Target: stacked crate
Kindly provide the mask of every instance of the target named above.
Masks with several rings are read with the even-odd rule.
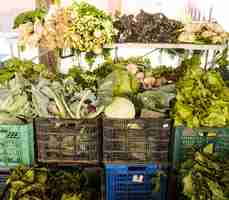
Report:
[[[35,120],[36,140],[36,153],[37,163],[46,164],[50,170],[59,171],[57,170],[74,171],[80,170],[87,175],[87,184],[86,188],[91,195],[89,200],[99,200],[103,199],[102,185],[103,179],[103,171],[100,166],[101,162],[101,140],[102,142],[101,135],[101,118],[91,119],[69,119],[43,118],[39,118]]]
[[[103,119],[103,160],[105,164],[106,176],[106,200],[113,200],[167,200],[167,183],[170,137],[170,129],[171,127],[170,120],[166,119],[143,119],[131,120]],[[155,191],[153,185],[158,183],[160,188]],[[158,177],[159,171],[163,174]]]
[[[0,125],[0,197],[2,192],[3,193],[6,186],[6,180],[10,173],[10,169],[12,169],[18,165],[22,164],[25,165],[32,165],[34,161],[34,136],[33,125],[31,124],[26,124],[22,125]]]
[[[224,157],[229,155],[229,128],[197,128],[193,129],[184,127],[179,127],[175,129],[174,139],[173,150],[173,163],[174,167],[179,167],[179,165],[187,159],[192,158],[194,154],[194,150],[193,147],[200,148],[204,147],[208,145],[211,151],[218,154],[220,156]]]

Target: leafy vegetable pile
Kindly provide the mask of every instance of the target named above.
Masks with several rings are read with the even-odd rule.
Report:
[[[73,171],[69,170],[68,171],[59,169],[60,170],[49,169],[42,167],[31,167],[19,166],[15,169],[14,169],[7,181],[7,192],[4,199],[13,200],[28,200],[26,199],[35,200],[83,200],[98,199],[99,188],[97,185],[101,184],[100,183],[100,177],[93,178],[93,176],[89,172],[76,170]],[[94,187],[94,191],[89,189],[90,184]],[[88,181],[92,182],[92,183],[87,183]],[[93,185],[94,180],[95,185]]]
[[[10,80],[15,77],[15,73],[19,73],[26,79],[30,81],[36,81],[39,77],[50,78],[55,78],[55,74],[53,74],[48,71],[46,66],[42,64],[36,64],[29,60],[22,60],[17,58],[13,58],[8,60],[3,63],[3,68],[0,69],[0,84]]]
[[[223,27],[219,25],[219,24],[215,22],[211,22],[203,23],[204,22],[196,23],[197,22],[188,24],[181,30],[182,32],[179,36],[178,41],[183,42],[191,43],[210,44],[225,44],[229,37],[229,35],[228,33],[224,31]]]
[[[114,26],[119,30],[119,34],[117,40],[119,42],[141,42],[145,43],[160,42],[176,42],[179,35],[179,34],[178,30],[182,28],[183,27],[182,23],[174,20],[169,19],[164,15],[161,13],[152,14],[144,12],[142,9],[139,14],[135,17],[132,15],[124,15],[120,17],[115,21]]]
[[[198,55],[194,55],[191,59],[187,59],[181,64],[188,66],[187,70],[183,78],[181,78],[177,84],[177,88],[176,103],[174,109],[175,126],[181,126],[183,125],[191,128],[206,127],[224,127],[229,124],[229,89],[226,85],[219,73],[213,69],[209,69],[208,71],[204,71],[200,66],[200,60]]]
[[[39,81],[38,85],[32,85],[32,99],[33,105],[35,109],[35,113],[40,117],[44,117],[71,118],[75,119],[86,118],[94,118],[102,112],[104,107],[97,104],[96,98],[95,94],[88,90],[79,90],[79,89],[73,79],[69,78],[59,81],[55,81],[51,82],[44,79]]]
[[[225,48],[225,49],[222,53],[218,52],[217,56],[216,54],[216,58],[215,60],[217,61],[215,61],[218,66],[217,70],[219,71],[223,79],[226,83],[229,88],[229,67],[228,52],[228,48]]]
[[[173,82],[174,70],[170,68],[160,67],[152,69],[149,60],[138,57],[133,57],[126,60],[122,59],[116,62],[108,60],[93,71],[86,71],[79,67],[72,68],[67,75],[62,75],[58,73],[51,73],[46,69],[44,65],[35,64],[30,61],[23,61],[19,59],[10,59],[4,63],[4,68],[0,69],[0,74],[1,80],[0,91],[1,95],[0,100],[1,104],[0,109],[0,124],[9,124],[25,122],[36,117],[42,117],[47,118],[51,117],[60,118],[71,118],[75,119],[86,118],[94,118],[104,111],[110,117],[126,118],[140,116],[142,111],[142,117],[153,117],[164,116],[159,113],[166,113],[169,107],[170,100],[174,98],[175,90],[173,85],[166,85]],[[116,112],[121,109],[121,113]]]
[[[199,151],[195,153],[194,158],[188,160],[183,163],[179,172],[181,176],[183,185],[183,194],[188,197],[183,199],[198,200],[229,200],[229,163],[227,159],[223,159],[213,154]]]
[[[16,124],[30,120],[36,117],[40,117],[73,118],[77,119],[82,118],[94,118],[102,112],[104,107],[98,103],[95,93],[88,89],[83,90],[81,86],[76,83],[71,77],[68,77],[60,79],[51,80],[40,77],[35,81],[30,81],[24,78],[21,73],[16,73],[15,77],[12,79],[3,83],[0,88],[0,124]]]
[[[106,116],[110,118],[132,118],[139,117],[141,114],[141,117],[162,117],[166,113],[170,106],[170,102],[175,96],[175,89],[174,85],[162,85],[170,83],[164,76],[169,77],[175,71],[169,68],[161,67],[154,69],[150,68],[150,63],[146,60],[137,59],[123,60],[122,59],[118,62],[114,63],[107,63],[109,71],[107,71],[103,74],[107,75],[105,78],[98,82],[98,91],[97,91],[99,100],[103,105],[108,106],[105,110]],[[132,102],[134,105],[135,110],[134,112]],[[152,76],[153,74],[155,78]]]
[[[32,107],[29,94],[28,95],[29,86],[29,82],[24,79],[19,75],[15,75],[17,76],[13,79],[12,79],[6,84],[0,88],[0,124],[17,124],[22,122],[26,119],[30,119],[34,116],[33,113]]]
[[[21,19],[21,16],[17,17],[15,22],[18,26],[19,31],[20,35],[20,43],[22,47],[28,45],[34,47],[41,46],[50,49],[50,50],[66,48],[75,49],[82,52],[93,52],[96,54],[101,54],[103,45],[111,43],[116,32],[113,27],[112,18],[104,12],[89,4],[85,2],[78,3],[74,2],[72,5],[65,7],[55,6],[51,6],[48,13],[43,18],[37,17],[35,11],[34,11],[32,20],[27,14],[25,19],[29,18],[29,20]],[[23,22],[18,23],[18,18]]]
[[[37,8],[37,9],[29,11],[26,11],[21,13],[16,17],[14,21],[14,25],[13,27],[14,29],[19,27],[20,25],[25,24],[29,22],[36,23],[34,22],[38,19],[42,21],[43,21],[45,16],[47,13],[47,11],[46,10]]]

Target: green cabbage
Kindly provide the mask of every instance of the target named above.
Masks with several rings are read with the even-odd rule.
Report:
[[[110,105],[107,106],[105,110],[105,116],[108,118],[114,118],[127,119],[131,119],[135,118],[135,108],[133,103],[129,100],[125,98],[121,97],[115,97]]]

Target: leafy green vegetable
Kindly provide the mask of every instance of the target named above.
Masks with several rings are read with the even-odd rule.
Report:
[[[11,79],[15,77],[15,73],[19,73],[26,79],[31,81],[35,81],[41,76],[45,78],[54,78],[57,76],[56,75],[51,73],[48,71],[46,66],[41,64],[36,64],[29,60],[22,60],[17,58],[13,58],[4,62],[3,68],[0,69],[0,83],[5,83],[3,82],[8,81]]]
[[[109,85],[112,87],[107,87],[108,91],[107,93],[113,94],[111,95],[114,96],[120,96],[137,93],[139,89],[140,85],[139,81],[131,74],[126,71],[122,69],[116,69],[110,74],[99,84],[99,88],[97,89],[100,91],[105,89],[104,85]],[[112,92],[110,93],[110,90],[112,90]],[[110,82],[111,84],[111,85],[109,84]]]
[[[100,176],[95,172],[89,174],[84,170],[82,171],[75,168],[74,170],[62,169],[57,169],[34,166],[35,167],[17,166],[12,172],[7,181],[7,199],[12,200],[50,200],[87,200],[98,199],[99,194],[99,190],[93,190],[94,188],[98,188],[97,184],[100,184]],[[86,182],[92,180],[92,176],[97,176],[93,183],[90,185]]]
[[[15,78],[7,82],[3,85],[1,86],[0,91],[1,96],[0,97],[0,123],[6,124],[16,122],[14,123],[19,123],[19,119],[23,120],[20,122],[25,122],[25,121],[30,119],[35,116],[34,115],[31,104],[30,99],[31,97],[29,93],[30,87],[29,88],[29,83],[22,77],[18,74],[16,74]],[[10,117],[12,117],[11,121]]]
[[[182,182],[182,186],[183,190],[182,192],[188,199],[193,200],[204,200],[208,199],[217,200],[229,200],[229,183],[228,176],[229,172],[228,165],[228,161],[214,154],[208,153],[204,151],[198,151],[194,154],[194,158],[186,160],[182,165],[180,170],[180,174]]]
[[[72,77],[77,85],[80,87],[78,88],[86,89],[86,88],[94,90],[96,90],[97,86],[97,78],[95,74],[95,73],[88,71],[84,71],[79,67],[74,67],[70,69],[67,75],[67,77]]]
[[[83,91],[71,77],[66,78],[58,81],[53,81],[42,79],[36,84],[32,85],[32,100],[34,107],[36,115],[40,117],[46,117],[69,118],[92,118],[98,116],[103,110],[103,106],[98,105],[97,99],[94,93],[90,90],[87,89]]]
[[[76,1],[74,1],[73,4],[73,6],[77,12],[77,14],[81,17],[88,16],[92,16],[98,18],[102,20],[107,19],[107,20],[111,20],[111,16],[106,14],[103,10],[99,10],[96,6],[89,4],[86,2],[82,1],[79,3]]]
[[[129,119],[131,119],[135,118],[135,108],[132,102],[125,98],[119,97],[115,97],[111,104],[110,105],[106,107],[105,112],[106,117],[109,118]]]
[[[22,24],[26,24],[24,23],[30,22],[34,23],[36,19],[43,20],[44,20],[44,18],[47,13],[47,11],[46,10],[37,8],[37,9],[29,11],[26,11],[21,13],[17,16],[16,17],[14,21],[14,25],[13,27],[14,29],[19,27]]]
[[[176,86],[177,94],[176,98],[176,102],[173,111],[173,116],[175,120],[175,126],[184,125],[191,128],[206,127],[223,127],[229,124],[229,96],[228,89],[225,84],[225,83],[220,75],[216,70],[212,69],[205,71],[200,67],[200,60],[196,55],[189,59],[188,59],[183,62],[187,68],[187,69],[183,77],[179,81]]]
[[[216,55],[215,62],[218,66],[217,71],[219,71],[223,79],[226,83],[229,88],[229,65],[228,52],[228,48],[225,48],[223,52],[221,54],[220,52]]]
[[[143,108],[145,108],[151,110],[163,112],[167,112],[165,111],[170,108],[170,104],[171,100],[175,98],[175,88],[170,86],[170,89],[168,86],[164,86],[156,90],[146,91],[142,93],[139,93],[138,96],[139,98],[142,103]]]

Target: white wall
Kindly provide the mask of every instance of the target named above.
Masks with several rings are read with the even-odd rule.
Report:
[[[101,9],[106,10],[108,9],[108,0],[85,0],[83,1],[87,1],[87,2],[92,4]],[[73,1],[71,0],[61,0],[62,4],[63,5],[67,5],[71,3]],[[78,1],[80,0],[76,0]]]
[[[29,9],[33,9],[35,6],[35,0],[0,0],[0,32],[9,32],[11,29],[15,16],[19,14],[21,12]]]

